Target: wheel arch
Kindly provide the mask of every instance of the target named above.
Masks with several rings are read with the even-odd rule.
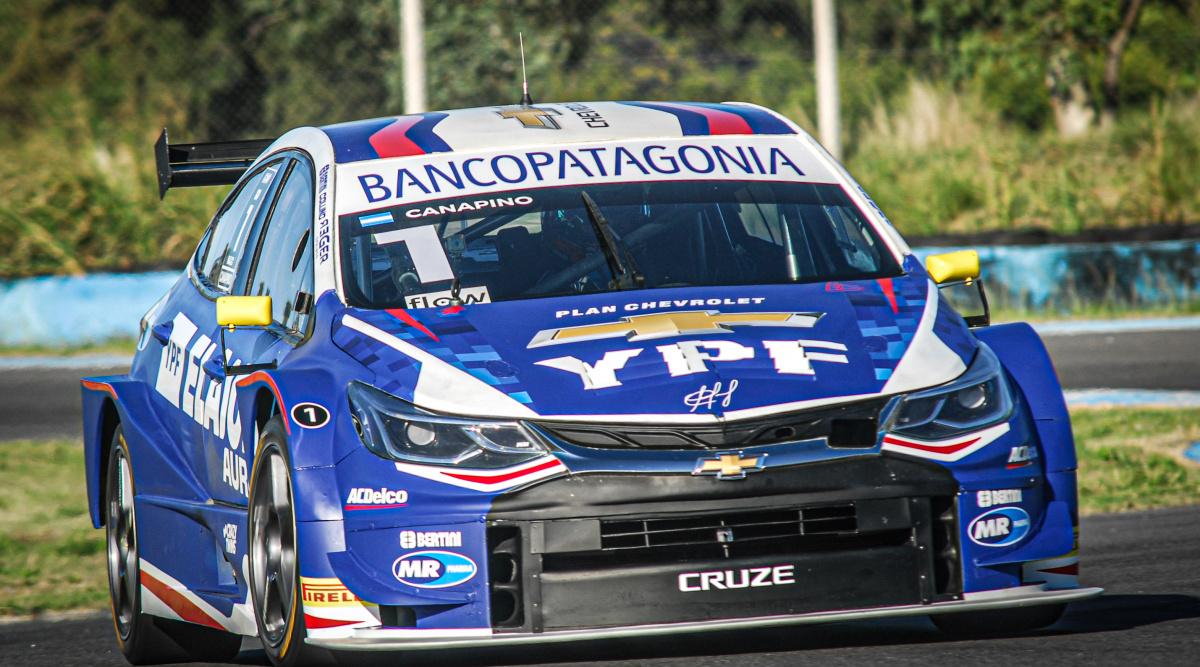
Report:
[[[261,433],[267,422],[274,416],[282,411],[276,396],[271,390],[266,387],[259,387],[254,398],[254,420],[257,432]],[[256,441],[253,445],[257,448],[258,444]]]
[[[99,439],[98,443],[99,463],[96,472],[96,485],[97,493],[96,497],[97,517],[96,522],[98,528],[107,524],[107,513],[104,508],[107,491],[108,478],[107,469],[112,447],[112,441],[121,422],[121,418],[115,402],[110,398],[105,398],[101,406],[99,414]]]

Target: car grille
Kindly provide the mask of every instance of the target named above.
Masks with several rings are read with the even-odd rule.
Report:
[[[601,542],[603,550],[647,549],[664,546],[725,544],[753,540],[767,540],[799,536],[834,535],[856,532],[856,518],[854,504],[748,513],[744,512],[715,514],[697,517],[630,520],[606,520],[601,522]]]
[[[823,438],[827,438],[831,447],[866,448],[875,447],[879,415],[887,401],[883,399],[868,401],[772,416],[764,418],[714,424],[661,425],[538,421],[534,425],[550,435],[574,445],[597,448],[663,449],[709,449],[763,445]]]
[[[587,552],[546,553],[543,560],[545,571],[567,572],[580,569],[649,566],[709,559],[729,559],[842,550],[854,550],[903,545],[911,542],[912,532],[909,527],[859,534],[855,504],[848,504],[740,512],[708,513],[696,516],[604,519],[600,521],[600,549]]]

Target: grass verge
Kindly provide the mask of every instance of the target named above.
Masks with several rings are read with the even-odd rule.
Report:
[[[9,357],[32,356],[61,356],[66,357],[84,355],[133,355],[137,349],[137,340],[132,338],[117,338],[98,343],[92,343],[63,347],[35,345],[29,346],[0,347],[0,358]]]
[[[88,517],[85,490],[83,450],[79,443],[70,439],[45,442],[16,441],[0,443],[3,453],[0,457],[0,616],[24,615],[42,612],[82,608],[103,609],[108,598],[103,532],[92,528]]]
[[[1071,411],[1079,459],[1079,487],[1081,510],[1086,513],[1106,512],[1200,503],[1200,467],[1187,462],[1181,454],[1188,444],[1200,441],[1200,410],[1190,409],[1079,408]]]
[[[103,609],[108,605],[103,532],[92,528],[87,514],[83,470],[83,450],[77,442],[61,440],[45,442],[17,441],[3,443],[5,456],[0,458],[0,618],[74,609]],[[1200,503],[1200,467],[1183,462],[1181,452],[1186,444],[1200,440],[1200,410],[1078,409],[1071,411],[1079,454],[1079,487],[1082,512],[1093,513]]]

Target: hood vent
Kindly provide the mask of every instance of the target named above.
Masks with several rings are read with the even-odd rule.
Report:
[[[718,449],[755,446],[834,437],[831,446],[854,447],[873,447],[875,442],[866,431],[877,427],[880,413],[888,399],[874,400],[769,416],[762,418],[712,424],[681,424],[667,425],[538,421],[533,423],[545,433],[573,445],[607,449]]]

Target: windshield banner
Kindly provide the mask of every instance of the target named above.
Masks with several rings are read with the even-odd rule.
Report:
[[[794,138],[740,136],[728,138],[698,137],[585,145],[561,145],[540,149],[513,149],[481,153],[447,153],[355,163],[338,166],[337,205],[341,215],[451,197],[488,195],[526,188],[642,181],[745,180],[837,183],[835,176]]]

